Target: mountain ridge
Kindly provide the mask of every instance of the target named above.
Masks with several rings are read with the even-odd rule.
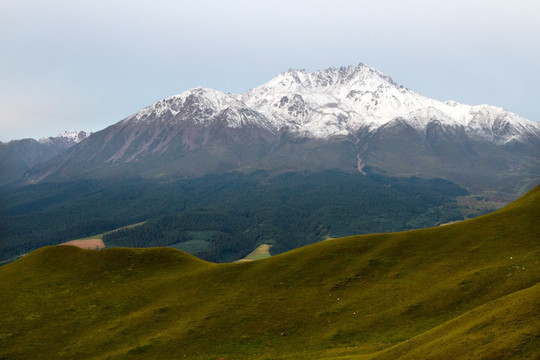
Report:
[[[334,169],[363,172],[367,169],[396,176],[443,177],[480,192],[491,190],[515,193],[523,186],[519,181],[527,181],[529,190],[540,178],[540,125],[503,109],[489,105],[466,105],[451,101],[443,102],[426,97],[397,84],[388,76],[364,64],[356,66],[326,69],[309,73],[302,70],[287,70],[266,83],[240,94],[228,94],[214,89],[194,88],[161,100],[92,135],[58,157],[29,171],[22,180],[23,184],[85,177],[130,176],[158,177],[169,176],[189,177],[231,171],[273,170],[277,172],[301,169]]]
[[[436,109],[441,120],[452,126],[464,126],[470,134],[500,145],[513,141],[521,141],[530,133],[540,136],[540,125],[499,107],[488,105],[466,105],[451,101],[444,102],[428,98],[402,86],[398,86],[389,76],[361,63],[356,67],[331,68],[308,73],[303,70],[287,70],[266,83],[240,94],[227,94],[213,89],[195,88],[159,101],[128,117],[123,121],[138,120],[153,113],[157,118],[169,110],[173,118],[179,111],[179,101],[193,103],[189,99],[193,96],[198,97],[201,113],[189,115],[205,115],[218,113],[229,108],[246,108],[258,114],[258,125],[277,131],[286,129],[299,136],[326,138],[334,136],[345,136],[355,132],[361,127],[368,126],[372,131],[399,117],[408,118],[415,128],[425,129],[425,121],[415,122],[409,115],[429,109]],[[242,124],[232,120],[228,126],[239,128]],[[507,134],[501,133],[500,126],[509,126]],[[260,114],[267,118],[262,120]]]
[[[34,166],[47,161],[60,154],[72,146],[84,140],[92,134],[84,131],[73,130],[64,132],[54,137],[46,137],[38,139],[32,139],[30,138],[18,140],[14,140],[4,143],[0,143],[0,185],[6,184],[17,179]]]

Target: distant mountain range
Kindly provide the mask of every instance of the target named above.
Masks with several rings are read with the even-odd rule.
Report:
[[[470,106],[451,101],[443,102],[428,98],[393,82],[390,77],[364,64],[353,66],[327,69],[310,73],[300,70],[288,70],[270,81],[243,94],[228,94],[210,89],[196,88],[162,100],[89,137],[50,160],[43,162],[26,173],[21,183],[28,184],[43,181],[120,176],[166,177],[171,176],[193,177],[214,173],[263,169],[272,171],[336,169],[348,171],[372,171],[394,176],[440,177],[455,181],[475,191],[495,190],[516,194],[530,188],[540,180],[540,125],[501,108],[489,105]]]
[[[6,184],[19,178],[27,171],[34,166],[38,164],[46,161],[63,152],[70,147],[87,138],[90,134],[83,131],[67,131],[55,137],[42,138],[38,140],[30,139],[15,140],[5,143],[0,143],[0,185]]]

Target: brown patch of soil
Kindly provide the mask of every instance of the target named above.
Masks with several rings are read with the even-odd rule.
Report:
[[[102,240],[100,239],[88,239],[86,240],[74,240],[63,243],[60,245],[71,245],[90,250],[96,250],[105,248],[105,246]]]

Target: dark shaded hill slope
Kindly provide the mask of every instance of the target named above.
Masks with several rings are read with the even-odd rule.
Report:
[[[31,139],[13,140],[6,143],[0,142],[0,185],[4,185],[13,182],[14,185],[18,185],[17,180],[27,171],[36,165],[47,161],[60,154],[75,144],[87,138],[90,134],[83,131],[67,131],[55,137],[42,138],[41,140]]]
[[[429,227],[462,219],[470,214],[469,209],[460,208],[454,198],[467,194],[466,190],[453,183],[439,179],[393,178],[373,174],[363,175],[332,171],[313,173],[286,173],[275,176],[261,171],[249,175],[234,173],[208,176],[196,179],[176,179],[172,182],[144,179],[124,179],[116,181],[89,181],[65,183],[47,183],[19,188],[0,188],[0,261],[27,253],[43,246],[60,244],[74,239],[91,236],[135,223],[146,222],[142,226],[117,231],[104,239],[107,246],[138,247],[177,246],[183,250],[185,244],[197,237],[198,249],[191,249],[193,255],[214,262],[229,262],[241,259],[262,243],[273,244],[272,251],[276,254],[323,240],[327,237],[340,237],[359,234],[398,231]]]
[[[174,249],[115,249],[92,251],[66,246],[42,248],[0,269],[0,358],[5,359],[217,359],[341,359],[450,358],[454,359],[491,358],[501,359],[536,358],[540,353],[539,333],[540,323],[540,240],[540,186],[498,212],[451,225],[399,233],[357,236],[326,241],[263,260],[243,263],[210,264]]]

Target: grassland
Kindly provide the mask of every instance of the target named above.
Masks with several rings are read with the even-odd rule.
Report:
[[[271,256],[270,250],[272,245],[268,244],[262,244],[256,248],[249,254],[243,259],[239,260],[242,261],[250,261],[259,260],[267,258]]]
[[[322,242],[259,261],[223,264],[208,263],[180,251],[168,248],[85,250],[69,246],[44,247],[0,269],[0,359],[397,359],[534,359],[540,357],[540,221],[540,186],[517,201],[494,213],[447,226],[397,233],[355,236]]]
[[[474,194],[476,195],[470,195],[457,197],[456,199],[458,207],[461,209],[465,218],[469,218],[478,216],[480,214],[484,214],[492,212],[501,208],[505,205],[512,201],[507,198],[503,200],[496,201],[488,200],[494,196],[488,197]]]

